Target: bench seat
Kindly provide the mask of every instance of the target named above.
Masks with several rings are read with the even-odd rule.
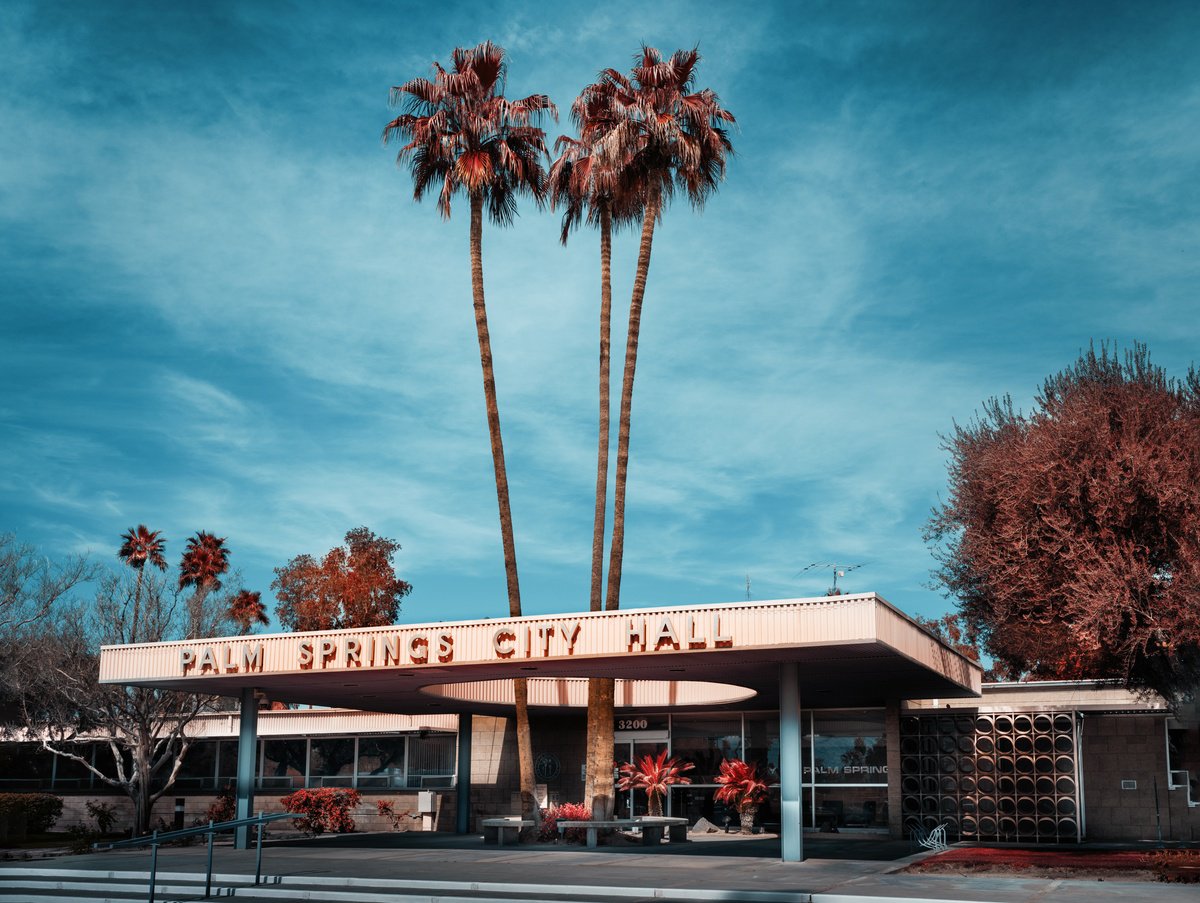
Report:
[[[523,819],[517,817],[484,818],[481,822],[483,830],[485,844],[495,844],[499,846],[504,846],[506,832],[511,831],[513,835],[512,840],[517,840],[522,829],[526,827],[533,827],[535,823],[532,819]]]
[[[612,829],[634,831],[640,831],[643,845],[656,845],[661,842],[664,829],[668,829],[671,842],[683,842],[687,840],[688,819],[677,817],[653,817],[648,816],[629,819],[593,820],[560,820],[556,823],[561,836],[568,828],[582,828],[586,830],[586,842],[588,848],[596,848],[598,844],[598,832],[602,829]]]

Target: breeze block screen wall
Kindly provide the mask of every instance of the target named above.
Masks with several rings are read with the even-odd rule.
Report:
[[[966,840],[1073,842],[1079,838],[1079,808],[1077,768],[1078,726],[1072,713],[1040,712],[973,714],[960,711],[954,714],[906,716],[901,719],[901,793],[904,831],[929,830],[944,824],[948,835]]]

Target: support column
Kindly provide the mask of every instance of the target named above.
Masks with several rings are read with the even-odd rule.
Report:
[[[470,833],[471,779],[471,744],[473,728],[473,715],[460,713],[458,721],[457,752],[456,803],[456,833],[462,835]]]
[[[782,859],[786,862],[803,862],[803,827],[801,806],[802,794],[802,734],[801,705],[797,662],[787,662],[780,665],[780,760],[781,838]]]
[[[235,817],[239,819],[251,817],[254,798],[254,782],[257,766],[257,727],[258,705],[255,688],[244,688],[241,693],[237,769],[236,808]],[[249,827],[240,827],[235,830],[235,849],[249,849],[250,831]]]

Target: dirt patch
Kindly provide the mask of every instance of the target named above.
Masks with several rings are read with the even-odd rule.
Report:
[[[907,873],[931,874],[986,875],[1051,879],[1140,881],[1185,880],[1192,864],[1200,865],[1200,851],[1149,852],[1132,850],[1041,850],[978,848],[949,849],[903,869]]]

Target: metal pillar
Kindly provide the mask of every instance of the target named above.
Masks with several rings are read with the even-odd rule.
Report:
[[[458,723],[457,750],[456,807],[456,833],[462,835],[470,833],[471,775],[471,743],[474,717],[470,714],[459,715]]]
[[[780,665],[780,759],[781,837],[782,859],[786,862],[803,862],[803,830],[801,804],[802,797],[801,712],[798,663],[788,662]]]
[[[236,818],[241,819],[252,817],[255,775],[257,763],[257,727],[258,705],[254,688],[244,688],[241,693],[237,767]],[[250,830],[249,825],[235,828],[235,849],[249,849]]]

